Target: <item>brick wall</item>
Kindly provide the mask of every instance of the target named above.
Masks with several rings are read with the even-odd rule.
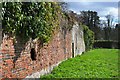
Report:
[[[69,31],[68,30],[66,34],[61,30],[56,33],[55,34],[49,42],[49,43],[42,45],[41,46],[40,40],[34,39],[36,40],[30,40],[26,42],[22,41],[24,40],[19,37],[16,37],[16,42],[12,37],[6,36],[4,36],[2,42],[0,52],[0,77],[3,78],[25,78],[30,76],[30,78],[32,74],[37,73],[38,76],[37,76],[39,79],[39,75],[45,74],[49,72],[57,65],[62,61],[67,59],[73,57],[77,55],[85,50],[85,47],[84,42],[82,29],[79,29],[79,26],[75,26],[74,28],[73,26],[73,30]],[[32,57],[31,57],[31,53],[35,52],[34,51],[35,50],[36,55],[32,55]],[[72,43],[76,43],[73,48],[72,47]],[[34,56],[35,56],[36,60],[32,58]],[[73,52],[71,51],[73,51],[72,49],[77,50]],[[77,48],[74,47],[77,45]],[[32,52],[31,50],[32,48],[33,50]],[[77,34],[77,36],[74,35]],[[35,75],[34,77],[36,77]],[[74,56],[73,55],[74,53]]]
[[[1,78],[25,78],[27,76],[31,75],[31,74],[42,70],[45,69],[50,66],[54,64],[56,64],[61,61],[68,58],[72,57],[71,48],[71,32],[67,32],[65,40],[61,32],[60,32],[56,34],[48,44],[46,44],[42,47],[39,40],[33,41],[31,43],[30,39],[28,42],[20,42],[23,40],[19,38],[15,40],[18,40],[15,43],[12,37],[3,38],[1,46],[0,55],[0,62],[1,60],[0,68]],[[36,52],[36,60],[33,60],[32,61],[30,52],[32,48],[34,48]]]

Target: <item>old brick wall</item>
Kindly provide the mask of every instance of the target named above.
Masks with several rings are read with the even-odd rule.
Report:
[[[22,42],[21,43],[22,39],[18,38],[16,43],[12,37],[6,37],[8,38],[3,37],[3,38],[0,51],[0,72],[1,78],[25,78],[27,76],[31,75],[33,73],[38,72],[44,69],[45,69],[50,66],[68,58],[72,57],[72,49],[71,42],[72,37],[71,32],[67,32],[65,40],[62,33],[61,32],[57,32],[59,33],[55,34],[51,41],[47,44],[46,44],[42,47],[39,40],[35,40],[31,42],[31,40],[30,40],[27,42]],[[36,60],[32,60],[31,58],[31,54],[30,52],[32,48],[34,48],[36,52]]]

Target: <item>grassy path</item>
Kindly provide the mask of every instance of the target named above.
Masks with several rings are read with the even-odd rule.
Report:
[[[43,78],[110,78],[117,77],[118,75],[118,49],[94,49],[96,50],[92,50],[74,58],[68,59],[68,60],[63,62],[57,67],[51,72],[53,73],[40,77]]]

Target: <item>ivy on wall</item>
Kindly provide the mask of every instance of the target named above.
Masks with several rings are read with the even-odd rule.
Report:
[[[60,25],[61,19],[59,18],[63,18],[65,22],[64,26],[61,28],[63,29],[65,34],[67,33],[67,30],[71,30],[73,25],[75,21],[73,18],[74,18],[74,14],[72,13],[65,13],[62,11],[62,7],[56,2],[23,2],[3,2],[2,5],[2,23],[3,33],[6,33],[12,35],[13,37],[18,36],[19,36],[24,40],[28,40],[29,38],[36,39],[34,38],[38,38],[40,39],[42,43],[44,43],[48,42],[51,38],[55,30],[57,30],[59,27],[59,23]],[[94,40],[94,34],[87,26],[83,25],[84,33],[84,37],[86,48],[86,50],[88,50],[92,48]],[[62,16],[64,17],[59,17]]]
[[[53,2],[35,2],[37,3],[31,2],[3,2],[2,5],[3,5],[2,8],[2,20],[3,32],[6,33],[11,34],[13,36],[19,36],[23,38],[23,39],[27,39],[31,38],[33,39],[38,38],[44,43],[49,41],[55,29],[57,29],[59,25],[59,15],[61,15],[62,11],[61,12],[61,7],[57,4],[59,3]]]

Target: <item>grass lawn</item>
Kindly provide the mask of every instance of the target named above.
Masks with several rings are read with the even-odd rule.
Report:
[[[118,49],[96,49],[86,52],[80,56],[81,55],[74,57],[76,58],[71,58],[61,63],[58,67],[54,68],[54,69],[51,74],[45,75],[40,77],[43,78],[111,78],[118,77]]]

